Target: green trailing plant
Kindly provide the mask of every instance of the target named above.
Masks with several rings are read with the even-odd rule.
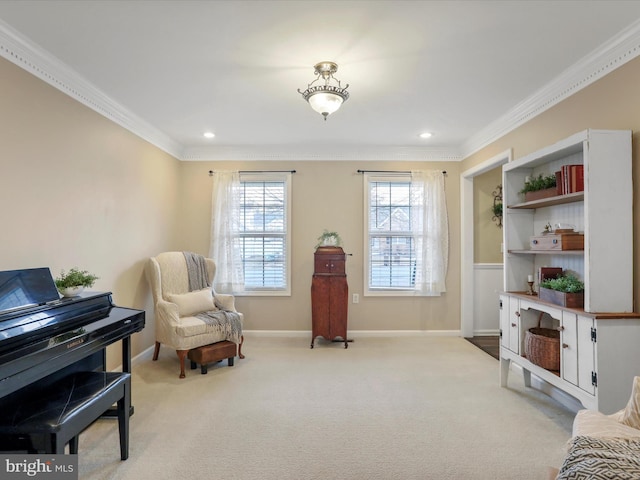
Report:
[[[318,242],[315,247],[316,249],[320,246],[329,244],[336,246],[342,246],[342,240],[340,236],[337,232],[330,232],[325,229],[321,235],[317,238]]]
[[[495,203],[492,207],[492,212],[495,217],[501,217],[503,214],[503,204],[501,203]]]
[[[81,271],[76,268],[71,268],[67,274],[62,269],[60,276],[56,277],[55,284],[58,289],[62,289],[81,286],[84,287],[91,287],[99,277],[92,274],[85,270]]]
[[[558,291],[566,293],[579,293],[584,291],[584,283],[575,276],[570,274],[568,275],[562,276],[552,279],[548,279],[540,283],[540,287]]]
[[[519,192],[522,194],[529,192],[543,190],[556,187],[556,178],[555,174],[546,176],[541,174],[536,177],[530,178],[530,180],[524,183],[524,188]]]

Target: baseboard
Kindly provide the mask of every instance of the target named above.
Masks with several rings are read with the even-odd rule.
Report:
[[[473,333],[474,336],[499,336],[500,332],[499,329],[487,329],[485,330],[475,330]]]

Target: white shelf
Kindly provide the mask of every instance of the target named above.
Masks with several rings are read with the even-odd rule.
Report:
[[[633,313],[633,201],[631,131],[586,130],[503,166],[503,196],[506,207],[503,218],[504,252],[504,293],[500,294],[501,356],[501,385],[506,387],[510,363],[517,363],[523,370],[526,385],[530,386],[531,373],[580,400],[585,407],[611,413],[625,406],[640,359],[640,315]],[[527,277],[533,274],[537,281],[538,271],[541,266],[558,267],[577,275],[585,284],[583,309],[569,309],[541,301],[536,297],[517,293],[527,288]],[[584,164],[584,191],[522,203],[520,194],[527,176],[554,175],[563,165]],[[560,370],[558,374],[543,369],[526,358],[525,332],[539,324],[540,312],[545,312],[545,327],[560,328]],[[565,223],[584,233],[584,250],[534,250],[530,248],[531,237],[538,235],[549,224]]]
[[[514,209],[534,209],[546,207],[577,202],[584,201],[584,192],[582,191],[558,196],[550,197],[543,199],[526,202],[507,206],[507,208]]]

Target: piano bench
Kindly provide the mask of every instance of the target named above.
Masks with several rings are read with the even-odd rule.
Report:
[[[198,362],[201,366],[201,374],[207,374],[207,364],[217,362],[226,359],[228,360],[228,366],[234,366],[234,357],[236,356],[237,346],[235,343],[228,341],[221,341],[215,343],[199,347],[189,350],[187,356],[191,362],[191,369],[195,369]]]
[[[78,435],[110,409],[113,404],[117,402],[121,460],[128,459],[129,423],[131,400],[131,377],[129,373],[109,372],[76,372],[54,383],[33,395],[12,398],[12,403],[4,406],[0,414],[0,436],[27,439],[30,445],[30,450],[38,453],[57,454],[64,454],[68,442],[70,454],[78,454]]]

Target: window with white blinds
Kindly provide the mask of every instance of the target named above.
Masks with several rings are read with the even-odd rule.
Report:
[[[365,175],[365,274],[366,282],[365,295],[415,295],[428,296],[439,295],[445,291],[448,253],[448,224],[444,188],[443,171],[416,171],[409,174],[398,174],[391,176]]]
[[[413,289],[415,285],[416,263],[416,257],[412,217],[412,210],[418,207],[412,195],[412,187],[410,179],[389,181],[373,180],[368,183],[368,201],[369,205],[368,226],[369,250],[369,266],[368,283],[369,289]]]
[[[244,276],[244,292],[277,292],[290,293],[289,253],[290,210],[289,199],[289,176],[279,177],[252,174],[250,175],[241,175],[239,193],[239,217],[238,234],[236,238],[237,246],[241,253]]]

